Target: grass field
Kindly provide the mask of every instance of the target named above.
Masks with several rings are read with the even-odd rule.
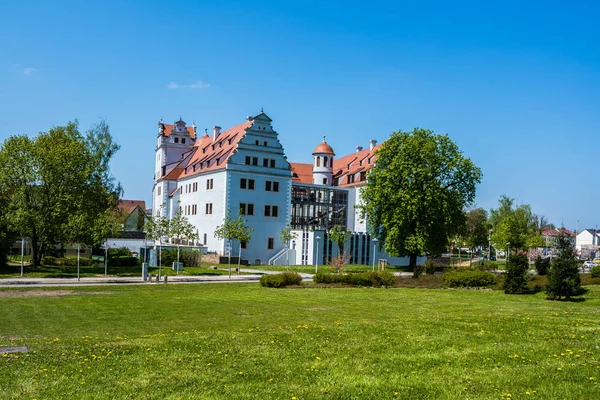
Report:
[[[26,345],[31,353],[0,355],[0,399],[130,398],[205,399],[455,399],[459,398],[482,399],[600,399],[600,286],[590,286],[584,302],[549,302],[541,295],[511,296],[492,290],[461,290],[320,288],[267,289],[255,284],[215,284],[207,285],[153,285],[144,286],[0,290],[0,345]]]

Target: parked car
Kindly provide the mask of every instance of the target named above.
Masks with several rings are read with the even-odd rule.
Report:
[[[588,272],[594,267],[597,265],[599,265],[592,261],[585,261],[582,266],[583,273],[587,273]]]

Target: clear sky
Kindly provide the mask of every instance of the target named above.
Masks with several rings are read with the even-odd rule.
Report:
[[[421,127],[448,134],[483,171],[483,183],[478,187],[477,204],[489,210],[503,193],[533,207],[533,211],[569,228],[590,228],[599,223],[600,188],[595,177],[600,144],[600,7],[593,2],[557,1],[450,2],[412,1],[201,1],[58,1],[22,1],[0,1],[0,141],[17,132],[32,135],[77,118],[83,130],[104,117],[121,148],[113,163],[113,172],[125,188],[125,198],[150,201],[158,119],[170,124],[181,116],[189,124],[195,121],[200,131],[218,124],[225,129],[264,109],[271,118],[290,161],[311,162],[311,153],[324,134],[338,155],[352,153],[357,145],[368,146],[369,139],[385,140],[392,131]]]

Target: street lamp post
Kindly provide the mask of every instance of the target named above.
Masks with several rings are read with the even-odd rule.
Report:
[[[378,239],[377,238],[373,238],[372,240],[374,248],[373,253],[373,272],[375,272],[376,254],[376,247]]]
[[[297,262],[297,258],[295,250],[296,248],[296,241],[294,240],[292,240],[292,248],[294,251],[294,256],[295,260],[294,261],[294,265],[298,265],[296,264]],[[288,263],[289,265],[289,260]]]
[[[24,272],[24,248],[25,240],[26,239],[22,238],[21,243],[21,271],[20,276],[23,276]]]
[[[318,266],[319,248],[319,244],[320,238],[318,235],[316,238],[316,246],[315,263],[315,274],[319,273],[318,272]]]

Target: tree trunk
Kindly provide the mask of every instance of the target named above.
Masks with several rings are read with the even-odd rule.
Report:
[[[409,268],[412,268],[413,272],[414,271],[417,265],[417,254],[411,253],[409,256]]]

